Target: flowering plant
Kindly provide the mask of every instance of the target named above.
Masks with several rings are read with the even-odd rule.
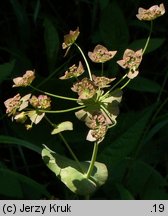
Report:
[[[43,146],[42,157],[49,169],[55,173],[58,178],[74,193],[88,197],[98,188],[106,182],[108,175],[108,171],[105,164],[96,161],[99,144],[100,146],[109,130],[117,124],[117,117],[119,114],[119,105],[122,100],[123,90],[128,84],[133,79],[139,74],[139,67],[142,61],[143,55],[148,45],[150,39],[152,28],[152,21],[165,13],[164,6],[162,3],[160,7],[154,6],[147,10],[140,8],[138,12],[137,18],[141,20],[151,20],[151,30],[143,49],[136,50],[126,49],[121,60],[117,60],[117,64],[126,70],[122,77],[119,80],[114,77],[106,77],[103,65],[108,61],[113,61],[113,57],[117,55],[117,51],[110,51],[104,46],[99,44],[94,47],[93,52],[89,51],[88,54],[89,59],[94,63],[98,63],[102,65],[101,77],[92,72],[89,62],[81,48],[76,42],[80,34],[79,28],[64,36],[64,42],[62,43],[62,47],[65,51],[65,56],[67,56],[69,50],[72,46],[76,47],[83,57],[83,61],[79,61],[78,65],[74,64],[65,71],[65,74],[60,77],[60,80],[74,79],[75,80],[71,88],[71,90],[77,94],[76,98],[67,97],[43,91],[38,88],[33,86],[32,83],[35,78],[35,72],[30,70],[27,71],[22,77],[18,77],[13,79],[14,84],[13,87],[28,87],[32,88],[33,92],[23,96],[18,93],[13,97],[8,99],[4,102],[6,109],[6,113],[11,119],[21,123],[29,130],[35,125],[39,123],[44,119],[53,127],[51,134],[53,135],[58,134],[68,149],[73,159],[73,160],[61,155],[56,152],[51,150],[45,145]],[[86,137],[86,140],[94,144],[92,156],[90,161],[80,162],[78,158],[69,145],[62,132],[68,130],[73,130],[73,123],[68,120],[57,124],[53,123],[48,116],[48,114],[71,112],[71,111],[75,111],[75,115],[79,120],[83,121],[88,129]],[[52,109],[53,105],[52,97],[77,103],[78,105],[69,109],[55,110]],[[34,91],[40,92],[40,95],[34,95]],[[88,75],[84,75],[87,71]]]

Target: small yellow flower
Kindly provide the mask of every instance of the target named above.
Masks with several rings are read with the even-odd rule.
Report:
[[[165,13],[165,8],[163,3],[161,4],[158,6],[159,5],[154,5],[148,9],[140,8],[138,10],[138,14],[135,16],[140,20],[150,21],[155,19],[161,16]]]
[[[112,59],[117,52],[118,51],[107,51],[109,50],[105,47],[101,45],[97,45],[94,49],[93,52],[88,52],[88,55],[91,60],[96,63],[103,63],[110,60],[111,59]]]

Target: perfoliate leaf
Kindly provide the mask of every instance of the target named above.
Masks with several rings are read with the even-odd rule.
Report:
[[[73,130],[73,126],[72,122],[68,121],[66,121],[61,123],[57,125],[56,125],[55,129],[50,133],[53,135],[59,133],[66,130]]]

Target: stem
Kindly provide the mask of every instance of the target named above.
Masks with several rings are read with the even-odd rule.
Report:
[[[84,60],[88,71],[89,77],[91,81],[93,80],[92,77],[90,67],[86,58],[81,48],[75,43],[73,44],[77,47],[81,54]]]
[[[53,94],[48,92],[46,92],[35,87],[31,85],[30,86],[31,88],[37,91],[45,94],[49,96],[62,99],[67,100],[76,101],[79,99],[67,97]]]
[[[63,110],[46,110],[38,109],[39,112],[50,113],[63,113],[72,111],[86,107],[83,105],[81,106],[75,107]]]
[[[121,90],[128,85],[128,83],[132,80],[130,79],[121,87],[120,88]]]
[[[146,41],[146,43],[143,50],[143,54],[144,54],[146,50],[149,43],[152,31],[153,25],[153,21],[151,21],[150,30],[149,35]]]
[[[72,150],[64,136],[60,133],[59,134],[59,135],[62,140],[66,146],[70,153],[73,159],[75,160],[79,167],[82,172],[84,173],[83,168],[82,168],[78,159],[75,154]],[[53,127],[55,127],[55,124],[52,123],[49,118],[45,116],[45,118],[49,124]]]
[[[59,133],[59,135],[62,140],[66,146],[69,151],[71,155],[78,165],[79,168],[82,173],[84,174],[84,171],[78,159],[72,150],[64,136],[63,137],[62,133]]]
[[[94,147],[92,155],[91,162],[86,175],[86,178],[89,179],[91,175],[94,168],[94,165],[96,160],[98,149],[98,144],[96,141],[94,144]]]
[[[112,87],[112,88],[105,93],[104,96],[105,96],[111,92],[109,91],[111,91],[119,84],[127,77],[127,74],[126,74],[113,86]]]

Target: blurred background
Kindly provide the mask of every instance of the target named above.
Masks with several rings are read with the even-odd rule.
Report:
[[[122,58],[123,53],[126,48],[137,50],[143,48],[149,33],[150,23],[139,21],[136,16],[139,7],[148,8],[156,4],[164,3],[167,11],[167,1],[139,0],[32,0],[1,0],[0,7],[0,199],[82,199],[82,197],[72,194],[43,163],[40,153],[43,143],[57,152],[70,157],[66,148],[58,136],[51,135],[51,127],[43,121],[28,132],[23,125],[12,121],[5,114],[4,101],[17,93],[17,89],[12,87],[12,78],[22,76],[26,70],[36,70],[36,79],[33,84],[49,92],[71,97],[77,96],[71,91],[72,81],[61,81],[57,78],[63,75],[67,68],[81,59],[80,53],[73,47],[66,58],[62,49],[63,36],[71,30],[80,29],[80,35],[77,41],[87,56],[87,51],[92,51],[97,44],[102,44],[110,50],[118,50],[117,54],[113,60],[105,64],[105,76],[121,78],[124,72],[115,62]],[[117,125],[109,131],[106,138],[100,146],[97,160],[106,164],[109,172],[108,182],[94,194],[90,199],[168,199],[168,96],[167,80],[168,76],[168,17],[167,13],[154,21],[152,36],[141,65],[139,76],[130,82],[124,92],[122,102],[120,106],[120,114],[117,119]],[[86,141],[87,129],[83,122],[79,122],[73,113],[57,115],[50,115],[54,124],[66,120],[74,122],[74,131],[63,133],[80,160],[90,160],[93,144]],[[53,109],[65,109],[75,106],[74,102],[58,100],[53,101]],[[101,67],[89,62],[93,72],[99,74]],[[30,92],[29,88],[18,89],[22,95]]]

